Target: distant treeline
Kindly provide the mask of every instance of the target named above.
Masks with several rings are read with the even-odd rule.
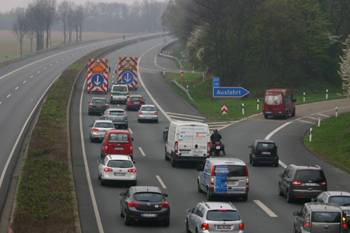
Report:
[[[162,25],[173,31],[185,48],[183,54],[185,58],[197,65],[209,70],[214,75],[220,77],[222,86],[242,86],[256,88],[298,86],[308,83],[327,82],[333,84],[340,85],[341,81],[338,71],[342,56],[346,47],[343,43],[348,37],[350,30],[350,0],[171,0],[162,16]]]

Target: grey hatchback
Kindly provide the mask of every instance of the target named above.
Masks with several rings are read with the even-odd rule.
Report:
[[[153,105],[143,105],[140,108],[139,112],[138,110],[138,117],[137,117],[139,124],[142,121],[153,121],[157,123],[158,123],[158,115],[157,108]]]
[[[128,127],[128,120],[126,112],[125,113],[124,109],[114,108],[109,108],[111,109],[107,109],[100,118],[102,120],[111,120],[115,126],[116,129],[123,128],[127,129]]]
[[[235,207],[231,202],[206,202],[202,201],[193,208],[186,210],[187,215],[185,220],[186,224],[186,233],[196,232],[197,233],[203,233],[212,232],[210,233],[219,232],[225,232],[244,233],[244,225],[241,217],[238,211]]]
[[[103,140],[106,131],[107,131],[111,129],[115,129],[114,124],[109,120],[95,120],[90,126],[90,141],[92,142],[96,140]]]
[[[88,114],[90,115],[94,113],[96,113],[100,115],[102,113],[107,109],[109,108],[109,104],[105,98],[101,97],[93,97],[89,102]]]

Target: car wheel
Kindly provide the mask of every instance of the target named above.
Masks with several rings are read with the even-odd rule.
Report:
[[[91,143],[95,140],[94,139],[90,137],[90,141]]]
[[[296,229],[295,224],[293,227],[293,233],[298,233],[298,231]]]
[[[268,119],[268,115],[264,115],[265,119]]]
[[[167,152],[165,150],[165,160],[168,161],[169,161],[169,157],[167,156]]]
[[[198,233],[198,229],[196,227],[195,233]]]
[[[101,178],[98,172],[98,180],[101,180]]]
[[[103,186],[104,186],[105,182],[103,179],[100,179],[100,185]]]
[[[283,117],[286,119],[288,118],[288,113],[287,111]]]
[[[138,123],[140,123],[141,122],[138,118]]]
[[[130,184],[133,184],[130,186],[137,186],[137,181],[134,181]]]
[[[295,117],[296,109],[295,111],[295,107],[292,115],[292,117]]]
[[[156,122],[154,123],[158,123],[158,119],[154,121]]]
[[[124,224],[127,226],[131,225],[131,222],[130,217],[129,219],[126,213],[124,215]]]
[[[293,200],[289,191],[290,190],[287,190],[286,197],[287,203],[291,203]]]
[[[197,181],[197,189],[198,193],[202,193],[203,192],[200,186],[199,181]]]
[[[188,219],[186,222],[186,233],[191,233],[189,229],[188,223]]]
[[[256,166],[257,164],[253,158],[252,160],[252,164],[251,162],[252,166]]]
[[[101,154],[101,158],[103,158],[104,157],[102,151]]]
[[[176,167],[176,162],[174,158],[172,156],[171,159],[171,163],[172,167]]]
[[[163,222],[163,224],[165,227],[169,227],[170,223],[170,219],[166,220]]]
[[[279,161],[278,161],[273,165],[276,167],[280,166],[279,165]]]
[[[123,217],[124,217],[124,214],[121,208],[120,211],[120,216]]]
[[[279,196],[283,196],[284,195],[280,186],[280,182],[278,185],[278,192]]]
[[[88,115],[91,115],[91,112],[88,112]]]
[[[207,187],[207,200],[210,201],[212,200],[212,195],[210,191],[209,187]]]
[[[242,201],[245,202],[246,202],[248,198],[248,194],[247,194],[243,196],[242,197]]]

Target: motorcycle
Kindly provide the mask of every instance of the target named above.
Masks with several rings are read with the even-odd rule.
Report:
[[[223,144],[219,141],[214,142],[216,143],[212,143],[210,152],[212,153],[210,154],[215,153],[218,157],[220,153],[222,151],[225,156],[226,153],[225,152],[224,145],[225,144]]]

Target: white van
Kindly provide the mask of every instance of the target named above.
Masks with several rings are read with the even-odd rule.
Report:
[[[167,139],[165,147],[165,160],[171,160],[172,167],[175,167],[178,162],[184,162],[188,161],[195,162],[204,162],[209,155],[210,151],[210,137],[209,126],[203,123],[190,121],[174,121],[169,124]]]

